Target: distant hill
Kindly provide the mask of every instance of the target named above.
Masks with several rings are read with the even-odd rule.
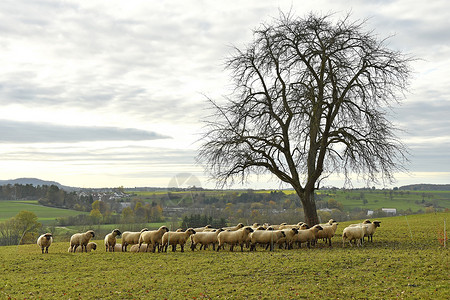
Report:
[[[413,185],[408,185],[399,187],[399,190],[421,191],[450,191],[450,184],[411,184]]]
[[[60,183],[53,181],[49,181],[43,180],[36,178],[19,178],[15,179],[5,180],[0,180],[0,187],[1,185],[5,185],[12,184],[10,185],[19,184],[23,185],[30,184],[34,186],[39,186],[48,185],[46,186],[54,185],[61,189],[63,189],[67,191],[72,191],[77,190],[79,189],[75,187],[65,186],[60,184]]]

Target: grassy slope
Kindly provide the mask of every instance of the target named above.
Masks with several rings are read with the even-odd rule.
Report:
[[[85,213],[83,212],[67,209],[63,209],[44,206],[38,204],[37,201],[6,201],[2,200],[0,203],[0,222],[8,219],[17,215],[20,211],[25,210],[34,212],[38,217],[38,221],[43,223],[47,223],[53,221],[58,217],[64,217],[77,215]]]
[[[68,243],[55,243],[48,254],[42,255],[36,245],[27,245],[11,247],[0,247],[1,267],[5,271],[0,273],[0,298],[50,298],[67,299],[71,298],[136,299],[142,298],[171,299],[189,298],[274,299],[338,298],[343,299],[355,298],[390,299],[394,298],[437,299],[449,299],[450,289],[448,282],[448,248],[444,249],[440,240],[445,219],[449,222],[450,213],[439,213],[404,217],[384,218],[374,237],[374,243],[366,243],[363,248],[349,247],[343,248],[339,237],[335,237],[332,249],[321,245],[315,249],[276,250],[272,253],[260,250],[254,253],[201,251],[181,253],[106,253],[102,246],[96,252],[85,254],[67,253]],[[338,235],[348,223],[338,225]],[[102,241],[98,239],[97,244],[102,245]]]

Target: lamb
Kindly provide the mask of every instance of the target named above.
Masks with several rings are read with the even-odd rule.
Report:
[[[77,248],[77,247],[81,245],[81,251],[82,253],[84,248],[86,253],[87,251],[87,245],[89,242],[91,238],[95,237],[95,234],[93,230],[88,230],[87,232],[83,233],[77,233],[71,236],[70,241],[70,245],[71,251],[69,252],[75,252]]]
[[[196,247],[197,244],[200,244],[200,250],[204,249],[205,250],[208,245],[211,244],[213,245],[213,249],[215,252],[215,245],[218,244],[218,234],[224,230],[222,228],[212,232],[198,232],[193,235],[191,235],[191,250],[194,251]]]
[[[244,227],[245,226],[241,223],[239,223],[235,226],[227,227],[223,227],[223,230],[228,231],[236,231]]]
[[[206,226],[195,228],[194,229],[195,232],[203,232],[209,229],[212,229],[212,226],[210,225],[206,225]]]
[[[294,239],[298,244],[300,249],[301,247],[301,243],[307,242],[307,247],[309,248],[311,244],[315,242],[317,238],[318,232],[323,229],[320,225],[316,225],[308,229],[300,230],[299,229],[298,233]]]
[[[140,232],[132,232],[126,231],[122,233],[122,251],[125,252],[127,251],[127,246],[129,245],[138,244],[139,242],[140,235],[144,232],[148,231],[148,229],[147,228],[143,228]]]
[[[181,252],[184,252],[184,246],[188,238],[192,235],[196,233],[196,232],[193,228],[189,228],[184,232],[166,232],[162,237],[162,246],[165,252],[167,252],[168,245],[172,245],[172,251],[174,252],[176,251],[176,247],[179,243],[181,247]]]
[[[342,236],[343,243],[343,247],[345,246],[345,242],[348,241],[350,245],[351,246],[352,246],[351,241],[354,240],[358,247],[361,246],[362,242],[361,242],[367,232],[367,227],[360,224],[357,226],[349,226],[345,228],[344,228]]]
[[[337,227],[338,223],[332,219],[330,219],[328,223],[324,224],[320,224],[320,226],[324,229],[321,231],[319,231],[317,238],[319,239],[323,239],[325,240],[325,244],[328,240],[330,248],[332,246],[331,241],[331,239],[335,234]]]
[[[106,252],[113,252],[115,251],[116,237],[116,236],[120,236],[121,234],[120,230],[116,229],[113,230],[113,231],[105,236],[104,242],[106,250]]]
[[[48,253],[48,249],[51,245],[53,241],[53,238],[51,233],[46,233],[39,236],[39,238],[37,240],[37,245],[41,248],[42,252],[43,255],[44,253],[44,247],[45,249],[45,253]]]
[[[282,238],[285,238],[286,236],[285,232],[281,230],[265,231],[257,230],[259,231],[254,231],[251,235],[251,244],[250,251],[256,251],[256,244],[265,245],[270,245],[270,251],[273,251],[273,246],[275,242],[276,244],[278,240]]]
[[[159,246],[162,244],[162,237],[165,233],[169,231],[169,230],[166,226],[162,226],[157,230],[147,231],[142,233],[139,238],[139,248],[141,247],[142,243],[146,243],[147,245],[147,251],[150,244],[152,247],[152,252],[155,252],[157,246],[158,248],[158,252],[160,252]]]
[[[114,252],[122,252],[122,244],[116,243],[114,247]]]
[[[86,252],[91,252],[91,250],[96,250],[97,248],[97,244],[93,242],[89,242],[86,247]],[[81,247],[79,248],[76,248],[76,250],[74,252],[80,253],[78,252],[83,252]],[[69,247],[68,250],[68,252],[72,252],[74,251],[71,251],[71,247]]]
[[[223,231],[218,234],[218,238],[219,244],[217,250],[217,251],[226,244],[230,244],[230,251],[233,251],[234,245],[235,245],[239,244],[241,247],[241,251],[243,251],[243,246],[249,234],[250,233],[255,231],[252,228],[247,226],[247,227],[242,228],[241,230],[233,231]]]

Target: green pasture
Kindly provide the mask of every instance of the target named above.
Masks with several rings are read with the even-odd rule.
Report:
[[[340,224],[331,248],[321,243],[316,247],[288,250],[276,249],[273,253],[259,248],[257,252],[231,252],[227,250],[216,252],[211,250],[161,253],[113,253],[105,252],[101,235],[95,242],[100,246],[96,251],[89,253],[67,253],[69,243],[56,240],[47,254],[42,254],[36,245],[28,245],[0,247],[1,266],[0,279],[0,298],[5,299],[172,299],[400,299],[450,299],[448,243],[444,249],[444,222],[449,222],[450,212],[386,218],[380,218],[381,226],[375,234],[373,243],[366,242],[363,247],[343,247],[339,235],[349,222]]]
[[[0,222],[4,221],[12,217],[16,216],[19,212],[23,210],[30,211],[36,214],[38,218],[38,221],[44,224],[49,224],[53,222],[56,218],[60,217],[64,217],[73,216],[81,214],[86,214],[83,212],[67,209],[56,208],[39,205],[37,201],[16,201],[2,200],[0,203]]]

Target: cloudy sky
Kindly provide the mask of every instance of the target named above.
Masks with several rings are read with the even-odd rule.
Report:
[[[381,37],[393,36],[389,41],[389,46],[419,58],[412,66],[414,70],[410,90],[392,120],[405,130],[400,136],[411,152],[408,174],[398,174],[395,186],[416,183],[450,183],[450,35],[450,11],[446,0],[421,1],[407,0],[342,1],[338,0],[284,1],[257,0],[253,1],[196,1],[190,0],[102,1],[2,0],[0,6],[0,179],[31,177],[57,181],[66,185],[85,187],[126,186],[168,186],[170,182],[181,185],[186,178],[176,175],[182,173],[195,175],[202,186],[215,186],[203,174],[202,167],[195,164],[197,142],[205,113],[205,96],[217,99],[228,93],[231,79],[222,67],[232,45],[242,47],[252,39],[252,29],[278,15],[280,10],[303,16],[311,11],[325,14],[335,11],[337,18],[351,11],[353,19],[367,19],[367,29],[373,29]],[[272,178],[256,178],[244,187],[265,188],[279,187],[279,182]],[[328,184],[343,186],[340,178],[329,178]]]

